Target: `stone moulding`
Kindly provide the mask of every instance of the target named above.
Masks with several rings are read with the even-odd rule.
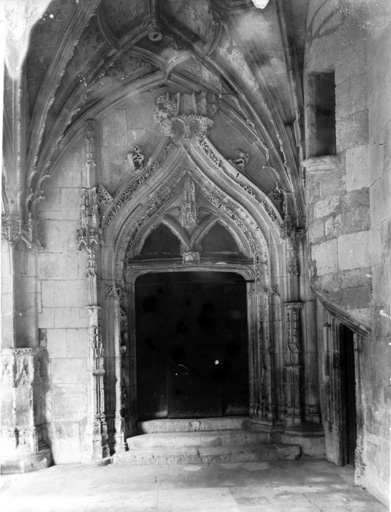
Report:
[[[52,96],[60,85],[66,66],[73,55],[77,43],[95,10],[99,4],[99,0],[93,0],[87,3],[81,3],[76,7],[71,19],[61,40],[61,44],[55,49],[54,55],[49,65],[39,92],[39,97],[44,101],[38,101],[34,110],[32,118],[29,146],[29,153],[27,171],[27,177],[31,174],[38,157],[44,131],[45,122],[47,118],[51,105],[54,100],[54,96],[47,101],[48,91],[52,91]]]
[[[341,159],[339,155],[331,156],[325,156],[313,157],[302,161],[301,164],[306,170],[309,173],[321,172],[337,170],[341,163]]]
[[[281,214],[273,203],[270,198],[259,197],[251,183],[240,171],[237,167],[233,166],[232,163],[224,158],[219,158],[215,149],[206,136],[203,136],[198,138],[199,145],[207,157],[218,167],[226,172],[228,176],[238,184],[246,194],[250,196],[267,214],[273,223],[277,223],[278,228],[281,229],[282,223]],[[231,169],[236,169],[234,174]]]
[[[142,185],[148,181],[150,177],[156,173],[160,166],[158,162],[155,161],[150,165],[147,166],[142,174],[137,178],[131,182],[121,194],[119,197],[114,199],[112,204],[104,215],[102,221],[102,225],[103,229],[107,228],[107,227],[117,214],[124,204],[130,200],[133,195]]]
[[[356,319],[350,315],[347,311],[342,310],[338,305],[329,299],[324,296],[312,283],[310,286],[316,297],[321,303],[328,312],[334,317],[341,321],[345,325],[355,332],[364,337],[368,337],[372,330],[372,326]]]

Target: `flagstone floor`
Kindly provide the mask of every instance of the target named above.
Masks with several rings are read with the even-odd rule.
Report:
[[[108,465],[99,467],[78,465],[54,466],[48,469],[22,475],[3,475],[0,479],[0,511],[5,512],[181,512],[239,512],[386,512],[387,508],[367,492],[353,485],[353,469],[349,467],[339,468],[325,461],[299,459],[295,461],[287,461],[202,465],[166,465],[122,467]]]

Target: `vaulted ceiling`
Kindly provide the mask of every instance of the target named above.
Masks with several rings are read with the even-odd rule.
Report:
[[[53,167],[87,120],[99,116],[132,95],[140,103],[147,92],[165,88],[171,93],[204,93],[215,98],[218,105],[208,137],[218,151],[234,164],[245,154],[245,176],[266,195],[270,194],[277,186],[283,190],[287,198],[290,216],[300,224],[304,214],[302,182],[299,163],[301,154],[301,72],[303,56],[305,16],[308,0],[272,0],[264,10],[257,9],[250,0],[82,0],[53,0],[33,29],[20,86],[25,93],[23,106],[25,147],[24,162],[25,203],[28,208],[40,196]],[[11,145],[12,130],[6,128],[12,125],[12,87],[6,85],[12,81],[6,76],[5,98],[6,136],[5,153]]]

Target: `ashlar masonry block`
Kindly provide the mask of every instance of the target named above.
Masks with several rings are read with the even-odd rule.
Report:
[[[39,272],[39,277],[43,279],[50,279],[63,280],[67,279],[78,278],[78,253],[73,254],[71,253],[66,254],[62,253],[51,253],[43,252],[39,254],[38,266]]]
[[[368,145],[363,145],[346,150],[346,186],[348,192],[370,186],[371,178],[371,174],[369,164],[369,156]]]
[[[371,213],[371,217],[372,225],[375,226],[385,220],[391,217],[391,203],[390,199],[391,195],[391,182],[390,175],[384,175],[373,184],[370,190]]]
[[[88,328],[88,313],[86,308],[73,307],[71,308],[54,308],[52,309],[54,317],[54,327],[59,329],[60,328]]]
[[[88,329],[67,329],[66,332],[67,356],[70,357],[88,357],[89,336]]]
[[[338,265],[337,245],[337,241],[338,240],[335,239],[319,244],[312,246],[311,251],[311,257],[315,262],[318,276],[320,276],[335,272],[337,271]]]
[[[333,213],[338,209],[339,203],[339,196],[335,195],[327,198],[328,199],[321,200],[316,203],[314,207],[314,218],[317,219],[327,216]]]
[[[340,119],[336,124],[337,151],[338,153],[350,148],[368,143],[368,110],[366,109],[362,111],[345,118]]]
[[[371,262],[370,247],[370,230],[344,235],[338,238],[338,264],[340,270],[345,270],[370,266]]]
[[[51,361],[50,367],[50,371],[52,378],[52,382],[55,384],[75,384],[79,383],[80,385],[83,383],[85,374],[85,367],[86,363],[85,359],[79,358],[65,358],[63,359],[55,359]]]
[[[59,307],[63,308],[72,307],[82,307],[86,305],[86,300],[85,295],[86,285],[84,280],[69,280],[65,281],[57,280],[46,280],[42,282],[42,303],[43,307],[52,307],[54,308]]]
[[[47,348],[50,359],[62,358],[66,358],[66,329],[47,329]]]

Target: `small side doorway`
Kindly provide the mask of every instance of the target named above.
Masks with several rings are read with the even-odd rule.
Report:
[[[173,272],[141,275],[136,281],[137,404],[139,421],[157,418],[193,418],[248,414],[249,400],[247,311],[246,283],[240,275],[234,273],[216,272]]]
[[[339,330],[340,359],[341,375],[341,397],[342,419],[343,433],[342,431],[343,449],[343,459],[345,464],[355,465],[355,452],[357,441],[357,424],[356,401],[355,357],[354,350],[354,342],[353,331],[341,323]]]

